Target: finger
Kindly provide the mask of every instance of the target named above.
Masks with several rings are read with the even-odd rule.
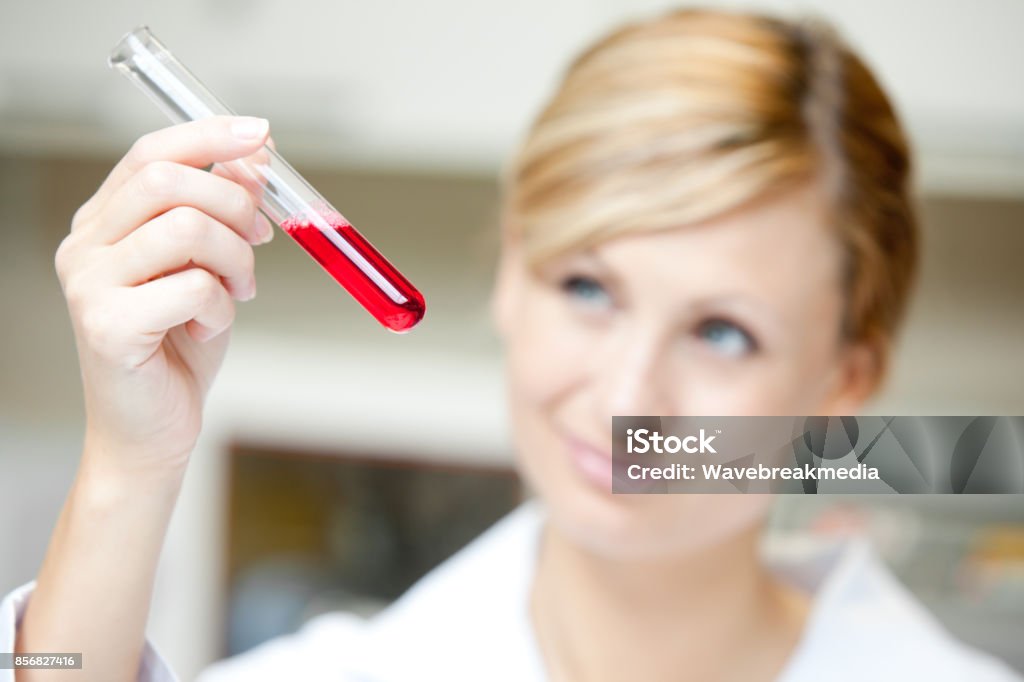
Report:
[[[268,148],[276,153],[276,144],[270,135],[265,139],[265,144],[252,153],[240,159],[253,165],[258,164],[264,164],[268,163],[269,157]],[[236,164],[232,161],[214,163],[209,170],[213,173],[232,180],[238,181],[237,176],[239,175],[236,171],[228,170]]]
[[[267,151],[264,147],[251,155],[239,160],[216,164],[209,170],[212,174],[230,180],[239,184],[251,194],[258,203],[261,199],[266,183],[266,175],[260,171],[267,169]]]
[[[271,153],[270,150],[276,149],[272,139],[268,137],[265,144],[247,156],[234,160],[214,164],[209,170],[214,174],[239,183],[252,193],[259,196],[266,183],[266,172],[260,171],[267,171]]]
[[[267,178],[271,172],[269,165],[271,153],[268,149],[277,150],[273,139],[268,137],[265,145],[243,159],[215,164],[210,169],[210,173],[241,184],[253,197],[257,204],[261,204],[266,186]],[[260,225],[263,234],[269,235],[268,242],[273,236],[273,229],[267,221],[265,225]]]
[[[138,321],[142,335],[160,334],[183,323],[191,337],[198,341],[206,341],[225,331],[234,321],[235,309],[231,297],[218,278],[202,268],[194,267],[155,280],[128,290],[125,303],[126,309],[125,314]]]
[[[258,214],[254,199],[238,184],[188,166],[164,161],[149,164],[118,189],[109,203],[109,208],[93,221],[91,240],[109,244],[120,240],[139,226],[166,211],[179,206],[191,206],[225,224],[251,243],[260,243],[265,237],[257,231],[263,229],[263,223],[257,221]]]
[[[249,300],[255,295],[254,258],[252,247],[230,228],[198,210],[191,207],[177,207],[144,224],[108,249],[104,259],[108,262],[98,268],[108,283],[117,286],[135,286],[172,271],[179,270],[195,264],[220,277],[232,296],[240,300]]]
[[[263,145],[268,135],[269,125],[266,119],[250,117],[217,116],[167,127],[142,136],[136,141],[128,152],[112,170],[95,194],[87,203],[93,211],[101,210],[121,186],[148,164],[158,161],[170,161],[199,168],[206,167],[213,163],[227,161],[247,156]]]

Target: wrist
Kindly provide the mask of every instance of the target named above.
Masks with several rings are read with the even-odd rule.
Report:
[[[169,477],[145,478],[97,467],[82,466],[73,482],[64,511],[68,532],[75,537],[88,538],[88,544],[115,548],[126,542],[131,543],[138,553],[133,560],[158,555],[180,491],[181,480]]]
[[[83,444],[83,458],[95,463],[102,468],[122,471],[125,475],[146,477],[159,476],[173,476],[181,473],[188,466],[188,459],[195,443],[187,445],[178,444],[173,447],[163,447],[153,438],[131,440],[111,435],[107,432],[87,424]]]
[[[75,483],[76,490],[90,501],[101,503],[113,502],[155,495],[155,500],[165,496],[162,492],[174,497],[180,489],[188,463],[188,453],[175,457],[156,456],[139,448],[130,448],[115,445],[101,439],[91,438],[87,435]]]

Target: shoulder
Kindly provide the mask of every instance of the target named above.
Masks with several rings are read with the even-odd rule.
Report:
[[[938,682],[970,680],[974,682],[1022,682],[1021,678],[1001,661],[959,641],[892,575],[866,543],[857,542],[841,547],[815,593],[812,610],[803,638],[781,680],[785,682],[802,682],[827,676],[836,680],[888,680],[923,679]]]
[[[369,647],[380,661],[387,652],[400,648],[403,660],[389,662],[387,679],[435,679],[466,679],[519,680],[538,679],[539,659],[533,646],[532,631],[528,618],[528,597],[535,567],[538,538],[544,515],[537,501],[529,501],[519,506],[477,539],[422,579],[397,601],[374,618],[368,627]],[[500,669],[496,671],[496,661],[501,661]]]
[[[196,682],[214,682],[295,679],[318,679],[330,677],[345,682],[360,680],[351,666],[351,652],[360,650],[362,641],[366,635],[366,621],[357,615],[341,612],[333,612],[314,617],[295,633],[270,640],[244,653],[217,662],[203,670]]]
[[[270,641],[240,655],[216,663],[205,670],[197,682],[223,682],[239,680],[332,678],[349,682],[372,680],[432,679],[429,674],[439,675],[438,679],[469,679],[487,669],[493,674],[495,660],[508,660],[510,648],[521,642],[523,650],[519,666],[530,666],[529,642],[526,636],[526,596],[532,576],[536,538],[543,519],[535,501],[522,504],[445,562],[426,575],[396,601],[371,619],[340,612],[325,614],[308,621],[297,633]]]

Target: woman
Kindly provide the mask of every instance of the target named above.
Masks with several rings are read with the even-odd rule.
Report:
[[[757,555],[758,534],[769,500],[764,496],[611,495],[610,416],[618,414],[854,414],[880,384],[914,273],[918,237],[909,195],[907,143],[888,101],[865,65],[824,29],[749,15],[690,10],[619,29],[579,56],[531,131],[507,178],[503,245],[493,302],[494,321],[507,350],[508,394],[520,468],[536,496],[370,621],[343,614],[322,615],[294,634],[212,667],[200,678],[208,682],[261,679],[444,680],[1014,680],[1005,667],[949,638],[860,545],[789,566],[768,566]],[[269,240],[271,229],[239,185],[198,168],[254,153],[268,136],[265,120],[210,119],[142,137],[75,217],[55,260],[76,331],[87,407],[87,429],[81,465],[38,579],[7,596],[2,610],[3,643],[20,651],[83,651],[85,670],[60,679],[171,680],[171,673],[143,636],[157,555],[200,424],[202,401],[226,349],[234,302],[254,296],[252,245]],[[21,670],[18,681],[49,679],[40,671]]]

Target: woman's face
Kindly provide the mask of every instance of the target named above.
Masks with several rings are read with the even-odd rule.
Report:
[[[622,236],[587,250],[564,255],[534,274],[513,245],[503,253],[494,302],[495,319],[506,346],[508,398],[521,471],[529,485],[543,498],[555,523],[580,543],[613,556],[649,557],[701,547],[742,529],[763,516],[770,498],[759,495],[615,495],[611,493],[611,419],[613,415],[696,415],[855,414],[873,385],[865,351],[843,347],[839,333],[842,311],[839,244],[824,228],[824,210],[817,188],[809,185],[701,224],[667,231]]]

